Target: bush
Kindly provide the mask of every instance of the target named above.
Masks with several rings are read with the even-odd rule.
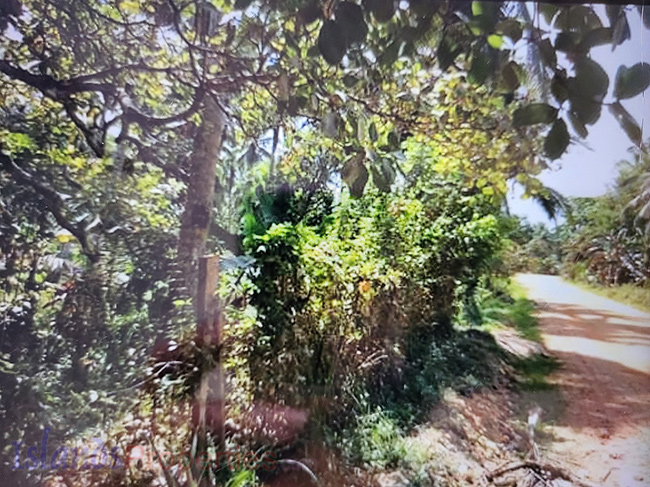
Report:
[[[499,244],[499,231],[494,206],[487,197],[468,191],[453,180],[438,178],[429,186],[391,194],[369,193],[358,200],[345,199],[333,209],[333,198],[326,188],[292,189],[284,183],[250,196],[244,216],[244,247],[253,264],[247,268],[240,289],[255,312],[228,329],[231,351],[238,350],[238,359],[229,354],[231,363],[247,363],[249,372],[239,383],[248,385],[252,398],[311,408],[314,416],[335,418],[337,411],[358,407],[354,394],[395,398],[402,395],[411,403],[436,400],[439,385],[446,382],[444,375],[465,372],[467,385],[480,383],[481,367],[467,367],[463,353],[472,354],[463,341],[443,343],[450,334],[460,298],[471,296]],[[461,354],[460,362],[454,365],[454,353]],[[411,390],[403,390],[405,382]]]

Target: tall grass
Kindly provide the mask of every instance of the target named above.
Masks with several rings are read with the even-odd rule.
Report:
[[[646,288],[629,284],[608,287],[597,284],[586,283],[585,281],[571,280],[572,283],[584,289],[594,293],[620,302],[637,308],[650,313],[650,288]]]

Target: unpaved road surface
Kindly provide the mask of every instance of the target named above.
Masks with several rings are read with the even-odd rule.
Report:
[[[650,315],[633,308],[586,291],[567,283],[555,276],[520,274],[515,279],[528,290],[528,296],[537,303],[544,343],[550,354],[559,359],[562,365],[551,377],[551,382],[558,387],[547,391],[537,391],[534,399],[545,411],[543,418],[544,432],[542,443],[542,454],[548,460],[559,461],[570,471],[597,485],[608,487],[633,487],[650,486]]]

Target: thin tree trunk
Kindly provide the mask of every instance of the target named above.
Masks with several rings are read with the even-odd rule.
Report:
[[[194,299],[197,291],[198,273],[198,260],[205,252],[205,248],[211,217],[215,187],[217,161],[222,141],[222,135],[225,123],[225,114],[213,98],[207,95],[201,114],[202,122],[194,142],[194,146],[191,158],[190,174],[185,207],[182,215],[177,258],[179,275],[177,276],[176,293],[179,297]]]

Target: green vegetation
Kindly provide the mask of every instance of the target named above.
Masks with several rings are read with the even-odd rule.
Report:
[[[509,278],[493,277],[480,285],[473,300],[479,314],[478,319],[472,320],[468,310],[464,309],[459,316],[460,322],[468,326],[480,324],[481,329],[488,331],[506,326],[515,329],[523,338],[534,341],[540,341],[537,317],[537,313],[534,302],[527,298],[524,288]]]
[[[511,322],[523,338],[534,341],[540,341],[541,338],[536,317],[537,312],[535,304],[531,300],[519,298],[515,300],[510,309],[508,316]]]
[[[515,360],[514,365],[519,377],[519,386],[521,390],[534,392],[537,391],[542,391],[555,388],[555,385],[548,383],[548,376],[560,367],[561,363],[553,357],[542,355],[535,355],[529,358]]]
[[[573,283],[587,290],[611,299],[630,305],[646,312],[650,312],[650,289],[629,284],[624,284],[617,286],[610,286],[608,287],[596,284],[589,283],[582,281],[574,280]]]
[[[543,224],[530,225],[517,217],[512,217],[508,223],[512,226],[508,244],[509,251],[505,257],[505,265],[510,272],[529,272],[543,274],[557,274],[561,271],[564,254],[564,243],[567,235],[565,226],[556,226],[553,231]],[[566,206],[566,200],[561,203]]]
[[[507,244],[510,251],[504,265],[513,271],[525,271],[541,273],[561,274],[577,284],[602,295],[648,310],[650,303],[650,159],[647,153],[639,152],[634,154],[632,161],[620,161],[619,173],[613,186],[604,196],[589,198],[572,198],[562,201],[562,208],[565,218],[564,222],[551,231],[542,226],[534,227],[516,219],[511,220],[510,234]]]
[[[404,435],[396,421],[392,419],[389,414],[381,410],[358,416],[353,434],[348,445],[343,441],[341,446],[355,456],[351,460],[360,462],[374,468],[396,468],[407,457],[407,449]]]
[[[606,195],[596,198],[573,198],[567,217],[567,232],[570,236],[566,239],[565,248],[566,260],[564,271],[571,278],[600,284],[604,286],[619,286],[627,283],[642,288],[647,287],[650,277],[650,215],[648,211],[650,199],[649,187],[650,175],[650,157],[646,154],[640,153],[635,155],[633,161],[622,161],[619,165],[619,173],[615,185]]]
[[[500,329],[507,326],[517,331],[519,336],[530,341],[541,342],[541,336],[538,317],[539,311],[534,302],[527,298],[525,289],[513,280],[501,278],[491,278],[491,285],[482,287],[480,292],[483,296],[479,306],[484,317],[482,328],[489,330],[495,328]],[[547,378],[560,364],[555,358],[540,354],[536,354],[529,357],[512,357],[506,358],[514,367],[519,379],[519,387],[525,391],[537,391],[549,389],[553,387],[547,382]]]
[[[549,273],[557,267],[557,247],[541,229],[523,229],[504,209],[509,182],[517,182],[551,214],[564,202],[537,177],[610,108],[640,154],[641,128],[623,106],[650,86],[649,65],[641,62],[608,74],[590,55],[596,45],[618,46],[630,37],[628,17],[640,15],[648,28],[648,10],[612,5],[601,11],[586,5],[531,5],[490,2],[263,0],[6,0],[0,3],[0,438],[0,478],[13,487],[41,485],[54,479],[67,485],[102,485],[106,487],[249,485],[264,482],[262,469],[193,468],[189,471],[128,468],[41,472],[25,450],[39,443],[47,426],[51,444],[63,445],[102,432],[114,446],[170,449],[197,459],[225,448],[273,451],[288,460],[304,446],[322,440],[348,462],[341,467],[389,468],[403,462],[422,463],[400,439],[422,420],[447,387],[465,395],[496,380],[505,356],[484,328],[508,322],[528,338],[537,339],[530,302],[511,298],[503,280],[530,261]],[[619,183],[634,216],[600,212],[607,202],[576,204],[572,233],[592,240],[588,247],[573,245],[586,272],[606,282],[638,284],[647,280],[647,179]],[[631,174],[647,171],[647,159],[639,158]],[[22,469],[11,454],[23,445]],[[326,461],[319,474],[339,468]]]

